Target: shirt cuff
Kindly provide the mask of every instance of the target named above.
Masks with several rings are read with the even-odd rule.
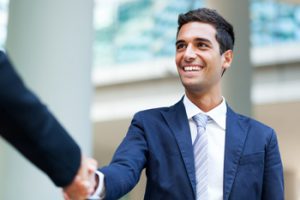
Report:
[[[105,195],[105,191],[104,178],[104,174],[99,171],[96,171],[95,173],[98,178],[99,182],[98,180],[98,185],[94,193],[90,196],[89,196],[88,200],[100,200],[104,199]]]

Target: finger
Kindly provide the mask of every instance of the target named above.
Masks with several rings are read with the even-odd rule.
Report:
[[[63,191],[64,200],[71,200],[68,195],[64,192]]]
[[[84,180],[83,182],[82,180],[82,185],[84,189],[88,190],[91,186],[90,181],[88,180]]]
[[[89,190],[88,191],[89,195],[92,195],[95,190],[96,184],[95,178],[93,179],[91,179],[90,182]]]
[[[96,160],[90,158],[88,161],[88,173],[91,174],[89,173],[94,173],[96,170],[97,168],[97,164],[98,165]]]
[[[91,173],[90,174],[88,179],[89,183],[89,194],[93,194],[91,193],[95,190],[96,184],[97,174],[96,176],[95,171]]]
[[[65,191],[69,198],[73,200],[76,199],[78,199],[80,197],[84,199],[89,193],[89,189],[90,185],[89,181],[85,180],[81,180],[83,179],[77,176],[76,176],[71,186],[67,187]]]
[[[91,185],[90,181],[86,180],[81,180],[80,185],[80,190],[76,191],[79,193],[80,193],[81,196],[85,198],[89,196],[90,195]]]
[[[83,157],[82,159],[82,163],[79,175],[80,175],[80,177],[84,180],[89,180],[91,177],[95,172],[97,168],[97,161],[91,158],[89,158]]]

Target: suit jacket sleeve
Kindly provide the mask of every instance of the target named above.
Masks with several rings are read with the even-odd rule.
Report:
[[[140,117],[138,112],[134,117],[132,121],[126,136],[116,151],[110,164],[110,165],[105,167],[99,170],[105,175],[105,200],[117,199],[121,197],[127,193],[136,185],[139,180],[141,172],[146,165],[147,155],[148,150],[147,143],[143,127],[142,117]]]
[[[33,93],[26,88],[23,83],[14,70],[5,54],[0,51],[0,134],[34,164],[48,175],[57,186],[65,186],[71,183],[80,166],[81,154],[80,149],[73,139],[68,134],[55,118]]]
[[[278,144],[276,135],[273,130],[272,135],[266,150],[265,164],[264,175],[263,184],[262,199],[277,199],[279,200],[284,199],[284,187],[283,172],[283,168],[280,156]]]

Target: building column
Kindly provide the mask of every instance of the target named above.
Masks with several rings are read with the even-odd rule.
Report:
[[[247,115],[251,115],[251,88],[252,70],[252,66],[250,60],[250,14],[249,12],[250,6],[248,1],[244,1],[228,0],[224,1],[214,0],[206,0],[206,5],[211,8],[215,9],[230,22],[231,22],[234,27],[236,37],[234,51],[234,61],[230,69],[225,72],[223,79],[223,89],[224,95],[229,104],[233,107],[235,111]]]
[[[47,1],[31,0],[24,1],[10,0],[7,42],[7,52],[28,87],[32,89],[48,107],[69,132],[81,147],[83,154],[90,155],[92,149],[91,132],[90,109],[92,85],[90,79],[91,75],[93,30],[93,0],[76,0],[78,1],[66,0],[62,1],[58,0]],[[4,161],[0,167],[5,173],[1,176],[0,183],[3,187],[0,190],[0,199],[22,200],[36,200],[41,199],[45,200],[62,199],[62,193],[47,177],[12,148],[10,145],[1,143],[2,147],[0,149],[4,149]]]

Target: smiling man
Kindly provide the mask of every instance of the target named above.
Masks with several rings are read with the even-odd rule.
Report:
[[[187,23],[181,26],[178,32],[176,46],[176,64],[182,83],[186,90],[186,96],[192,101],[196,101],[194,104],[203,102],[204,104],[200,107],[204,111],[208,111],[215,107],[222,102],[221,89],[221,77],[224,71],[229,68],[232,60],[232,49],[220,50],[220,46],[216,38],[217,31],[212,24],[197,22],[193,22]],[[232,40],[233,44],[233,34],[232,38],[228,34],[228,40]],[[201,98],[197,97],[201,94]]]
[[[138,181],[142,170],[146,168],[147,182],[145,199],[154,200],[158,199],[171,200],[209,199],[216,200],[230,199],[239,200],[255,200],[259,199],[270,200],[284,200],[283,170],[276,136],[274,130],[259,122],[236,113],[230,108],[222,94],[221,87],[223,74],[230,67],[233,57],[234,34],[232,25],[228,22],[214,10],[202,8],[179,15],[176,48],[176,65],[182,83],[185,89],[185,94],[181,100],[173,106],[142,111],[136,114],[133,119],[126,136],[118,148],[110,165],[100,169],[100,178],[98,190],[105,199],[117,199],[131,190]]]

